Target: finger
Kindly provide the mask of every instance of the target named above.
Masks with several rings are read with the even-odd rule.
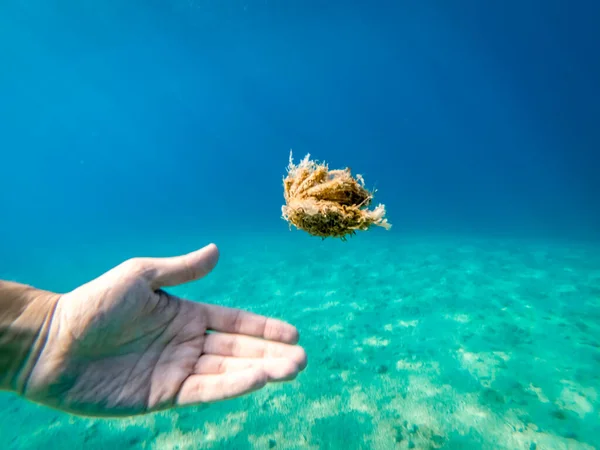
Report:
[[[291,360],[302,370],[306,367],[307,361],[306,352],[302,347],[278,342],[267,341],[253,337],[240,335],[236,335],[221,333],[211,333],[207,335],[204,344],[204,353],[208,355],[213,355],[229,357],[250,358],[268,358],[272,359],[285,358]]]
[[[161,258],[149,258],[145,261],[152,269],[149,273],[151,286],[154,290],[164,287],[179,285],[199,279],[207,275],[216,265],[219,257],[219,253],[216,245],[210,244],[196,251],[180,256]]]
[[[242,334],[290,344],[296,344],[299,340],[299,334],[297,328],[282,321],[238,309],[207,304],[203,305],[207,314],[207,329],[226,333]]]
[[[191,375],[183,383],[176,400],[177,405],[181,406],[201,403],[212,402],[234,398],[257,390],[265,386],[269,379],[266,373],[261,368],[250,368],[236,372],[214,375]]]
[[[267,359],[243,358],[226,357],[215,355],[203,355],[198,361],[194,369],[194,374],[200,375],[219,374],[230,372],[236,372],[248,369],[260,369],[264,371],[271,381],[288,381],[296,377],[300,370],[298,366],[293,360],[285,358]]]

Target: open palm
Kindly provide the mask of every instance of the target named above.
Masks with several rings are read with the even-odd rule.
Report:
[[[202,278],[214,268],[218,259],[218,251],[214,244],[192,253],[172,258],[135,258],[125,262],[92,281],[62,296],[53,315],[46,343],[36,361],[24,387],[23,395],[31,400],[77,414],[104,416],[133,415],[177,406],[219,401],[248,393],[263,387],[267,382],[293,379],[306,365],[306,353],[297,344],[299,332],[292,326],[280,321],[239,310],[185,300],[165,292],[163,288]]]

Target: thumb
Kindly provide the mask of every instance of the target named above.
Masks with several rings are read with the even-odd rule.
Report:
[[[150,258],[146,262],[151,270],[147,272],[151,274],[149,281],[153,290],[163,287],[173,286],[193,281],[202,278],[212,271],[216,265],[219,258],[219,252],[215,244],[210,244],[198,250],[181,256],[161,258]]]

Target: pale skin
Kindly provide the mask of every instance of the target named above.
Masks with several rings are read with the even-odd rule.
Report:
[[[215,268],[219,255],[217,247],[212,244],[190,254],[169,258],[135,258],[119,265],[88,283],[60,296],[53,313],[46,342],[23,386],[23,397],[69,413],[96,416],[130,416],[179,406],[194,405],[229,399],[253,392],[272,382],[293,380],[306,366],[306,352],[297,344],[299,337],[296,327],[281,321],[239,310],[178,298],[164,291],[170,287],[201,279]]]

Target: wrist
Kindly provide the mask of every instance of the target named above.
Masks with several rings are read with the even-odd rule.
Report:
[[[0,281],[0,390],[7,390],[22,394],[25,384],[45,343],[53,314],[60,295],[14,282]]]

